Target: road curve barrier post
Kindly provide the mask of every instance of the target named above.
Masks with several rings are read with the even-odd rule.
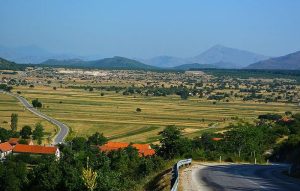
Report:
[[[180,167],[182,167],[184,165],[190,165],[192,163],[192,159],[184,159],[186,160],[181,160],[176,163],[173,167],[172,172],[171,187],[171,191],[177,191],[179,182],[179,171]]]

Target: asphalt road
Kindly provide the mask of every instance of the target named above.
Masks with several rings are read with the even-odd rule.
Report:
[[[62,143],[69,132],[69,128],[63,123],[46,115],[42,113],[36,109],[24,98],[18,95],[13,94],[8,92],[4,92],[0,90],[0,93],[4,93],[14,97],[18,99],[25,107],[28,110],[38,116],[46,120],[55,125],[59,128],[59,132],[58,133],[55,137],[53,141],[53,145],[54,144]]]
[[[227,165],[209,164],[205,165],[203,164],[193,166],[188,169],[184,170],[181,176],[183,190],[197,190],[210,191],[214,190],[219,191],[235,190],[240,191],[260,190],[283,191],[300,191],[300,180],[289,177],[283,174],[282,171],[289,169],[286,165],[251,165],[233,164]]]

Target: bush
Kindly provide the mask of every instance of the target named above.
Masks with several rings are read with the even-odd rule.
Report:
[[[42,107],[42,103],[37,99],[33,100],[32,103],[33,107],[37,108],[41,108]]]
[[[205,151],[202,149],[197,149],[197,150],[192,152],[192,156],[191,156],[193,160],[197,160],[204,161],[206,160]]]

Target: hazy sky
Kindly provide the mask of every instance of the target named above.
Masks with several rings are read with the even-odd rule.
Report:
[[[16,47],[16,46],[35,45],[50,51],[60,53],[67,52],[82,55],[88,55],[95,54],[105,56],[117,55],[131,57],[150,57],[160,55],[168,55],[182,57],[187,57],[196,55],[213,45],[218,44],[252,51],[270,56],[277,56],[300,50],[300,0],[294,0],[79,0],[0,0],[0,45]]]

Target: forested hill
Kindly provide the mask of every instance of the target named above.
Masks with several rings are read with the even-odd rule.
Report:
[[[145,70],[158,69],[158,68],[153,66],[147,65],[135,60],[123,57],[116,56],[111,58],[106,58],[98,60],[90,61],[85,61],[77,59],[64,60],[60,60],[50,59],[40,64],[43,64],[41,65],[54,66],[65,66],[82,67],[88,68],[109,69],[126,69],[133,70],[131,69],[138,70]]]
[[[23,70],[24,68],[24,67],[15,63],[2,58],[0,58],[0,70]]]
[[[102,68],[122,69],[156,69],[156,67],[144,64],[138,61],[131,59],[130,59],[123,57],[116,56],[116,57],[111,58],[107,58],[95,61],[90,61],[89,64],[91,67]]]

